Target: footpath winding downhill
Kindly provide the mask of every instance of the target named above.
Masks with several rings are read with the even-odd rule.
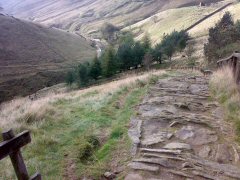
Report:
[[[132,118],[129,134],[134,144],[132,149],[133,159],[129,164],[129,171],[124,180],[203,180],[207,179],[218,180],[225,180],[240,179],[240,169],[239,154],[240,150],[238,146],[234,141],[234,133],[231,126],[224,119],[224,112],[217,102],[210,100],[208,78],[200,76],[181,75],[159,80],[151,89],[138,108],[138,113],[136,117]]]

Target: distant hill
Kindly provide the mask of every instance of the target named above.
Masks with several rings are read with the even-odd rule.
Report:
[[[47,28],[43,26],[20,20],[13,17],[7,16],[1,14],[0,17],[0,102],[16,95],[26,95],[47,86],[63,81],[64,77],[64,72],[79,62],[85,61],[94,56],[96,50],[83,38],[77,35],[58,30],[51,28]]]
[[[136,23],[164,10],[174,8],[196,5],[200,4],[200,2],[207,4],[218,2],[220,0],[131,0],[133,1],[125,0],[117,0],[113,1],[105,0],[58,0],[10,0],[6,1],[4,0],[0,0],[6,12],[15,16],[22,18],[27,19],[47,25],[57,27],[63,29],[68,29],[72,31],[80,31],[81,34],[86,35],[98,36],[100,27],[102,26],[104,22],[109,22],[122,28]]]
[[[221,18],[226,11],[230,11],[232,14],[235,20],[238,20],[240,16],[240,10],[239,12],[240,3],[236,3],[230,4],[230,1],[222,1],[203,7],[193,6],[189,7],[185,7],[173,9],[169,9],[162,12],[157,13],[147,18],[132,25],[125,27],[124,30],[131,30],[134,34],[137,39],[141,39],[147,32],[150,36],[153,42],[156,43],[160,42],[164,34],[170,33],[175,30],[179,31],[186,29],[200,20],[205,19],[204,21],[193,28],[189,32],[192,37],[197,37],[204,36],[208,34],[208,29],[213,26],[214,26],[217,21]],[[218,12],[209,18],[208,16],[214,12]],[[225,9],[221,10],[224,6]],[[205,17],[208,17],[206,20]],[[220,12],[217,11],[220,10]]]

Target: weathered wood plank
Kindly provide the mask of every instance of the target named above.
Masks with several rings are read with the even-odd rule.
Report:
[[[5,142],[0,143],[0,160],[1,160],[14,152],[18,151],[20,148],[31,142],[31,139],[29,131],[25,131],[21,133],[9,140],[3,141]]]
[[[6,142],[14,142],[13,144],[9,143],[9,144],[6,144],[5,147],[10,144],[11,149],[5,149],[6,151],[5,151],[7,154],[7,150],[8,150],[9,155],[14,168],[15,172],[17,176],[18,180],[29,180],[29,177],[26,166],[23,159],[20,149],[20,145],[22,146],[23,144],[29,142],[27,141],[31,141],[30,134],[28,131],[21,133],[15,137],[13,132],[12,130],[8,130],[8,131],[2,133],[3,138],[5,141]],[[16,141],[17,139],[18,143],[15,142]],[[18,140],[20,139],[21,141]]]

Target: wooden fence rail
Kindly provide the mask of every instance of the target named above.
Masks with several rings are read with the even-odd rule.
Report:
[[[180,70],[192,70],[193,72],[193,70],[201,72],[204,76],[207,76],[212,74],[213,72],[210,70],[206,69],[196,66],[188,67],[190,66],[182,66],[180,67],[171,67],[171,69]]]
[[[8,156],[10,156],[11,161],[15,171],[18,180],[41,180],[41,175],[38,173],[37,173],[31,177],[29,177],[26,166],[23,159],[20,149],[21,148],[31,142],[30,132],[29,131],[25,131],[15,136],[12,130],[10,130],[3,132],[2,135],[4,141],[0,143],[0,161]]]
[[[230,67],[233,73],[236,83],[240,84],[240,53],[233,53],[232,55],[227,58],[220,60],[217,62],[218,68],[229,67]]]

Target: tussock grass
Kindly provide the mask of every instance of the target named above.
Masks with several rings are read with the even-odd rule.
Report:
[[[11,127],[18,132],[27,129],[31,130],[32,142],[24,148],[23,155],[26,161],[30,174],[40,171],[44,178],[53,180],[64,179],[71,179],[67,174],[73,174],[79,177],[93,177],[97,179],[105,172],[114,168],[113,164],[119,166],[125,165],[129,158],[128,151],[131,144],[127,134],[129,121],[130,117],[135,114],[135,105],[137,105],[148,89],[149,83],[153,83],[157,80],[156,76],[162,76],[165,71],[155,71],[137,75],[131,75],[123,79],[81,90],[57,94],[52,93],[38,100],[32,101],[26,98],[17,99],[1,105],[0,122],[1,131]],[[15,179],[14,172],[9,159],[4,159],[0,164],[0,176],[4,179]],[[70,168],[70,172],[66,173]]]
[[[239,87],[236,83],[234,79],[233,73],[229,67],[225,67],[215,72],[212,77],[210,81],[210,85],[213,96],[217,98],[224,106],[226,113],[226,118],[234,123],[235,123],[236,130],[238,137],[239,140],[240,138],[240,100]]]
[[[0,119],[1,117],[0,126],[3,129],[14,128],[14,129],[18,128],[22,125],[22,121],[32,121],[33,117],[35,119],[34,123],[41,125],[41,121],[44,120],[46,113],[52,114],[57,113],[53,103],[61,104],[62,100],[64,102],[68,101],[70,102],[77,99],[79,100],[79,103],[91,103],[95,101],[94,108],[99,108],[101,101],[99,101],[110,95],[122,86],[126,86],[136,82],[145,85],[145,81],[150,77],[154,75],[159,75],[164,74],[164,71],[153,71],[145,73],[141,75],[134,74],[130,74],[122,79],[105,84],[93,86],[82,90],[78,90],[70,92],[56,94],[50,93],[44,97],[36,100],[32,102],[28,97],[15,99],[7,103],[3,103],[0,107]]]

